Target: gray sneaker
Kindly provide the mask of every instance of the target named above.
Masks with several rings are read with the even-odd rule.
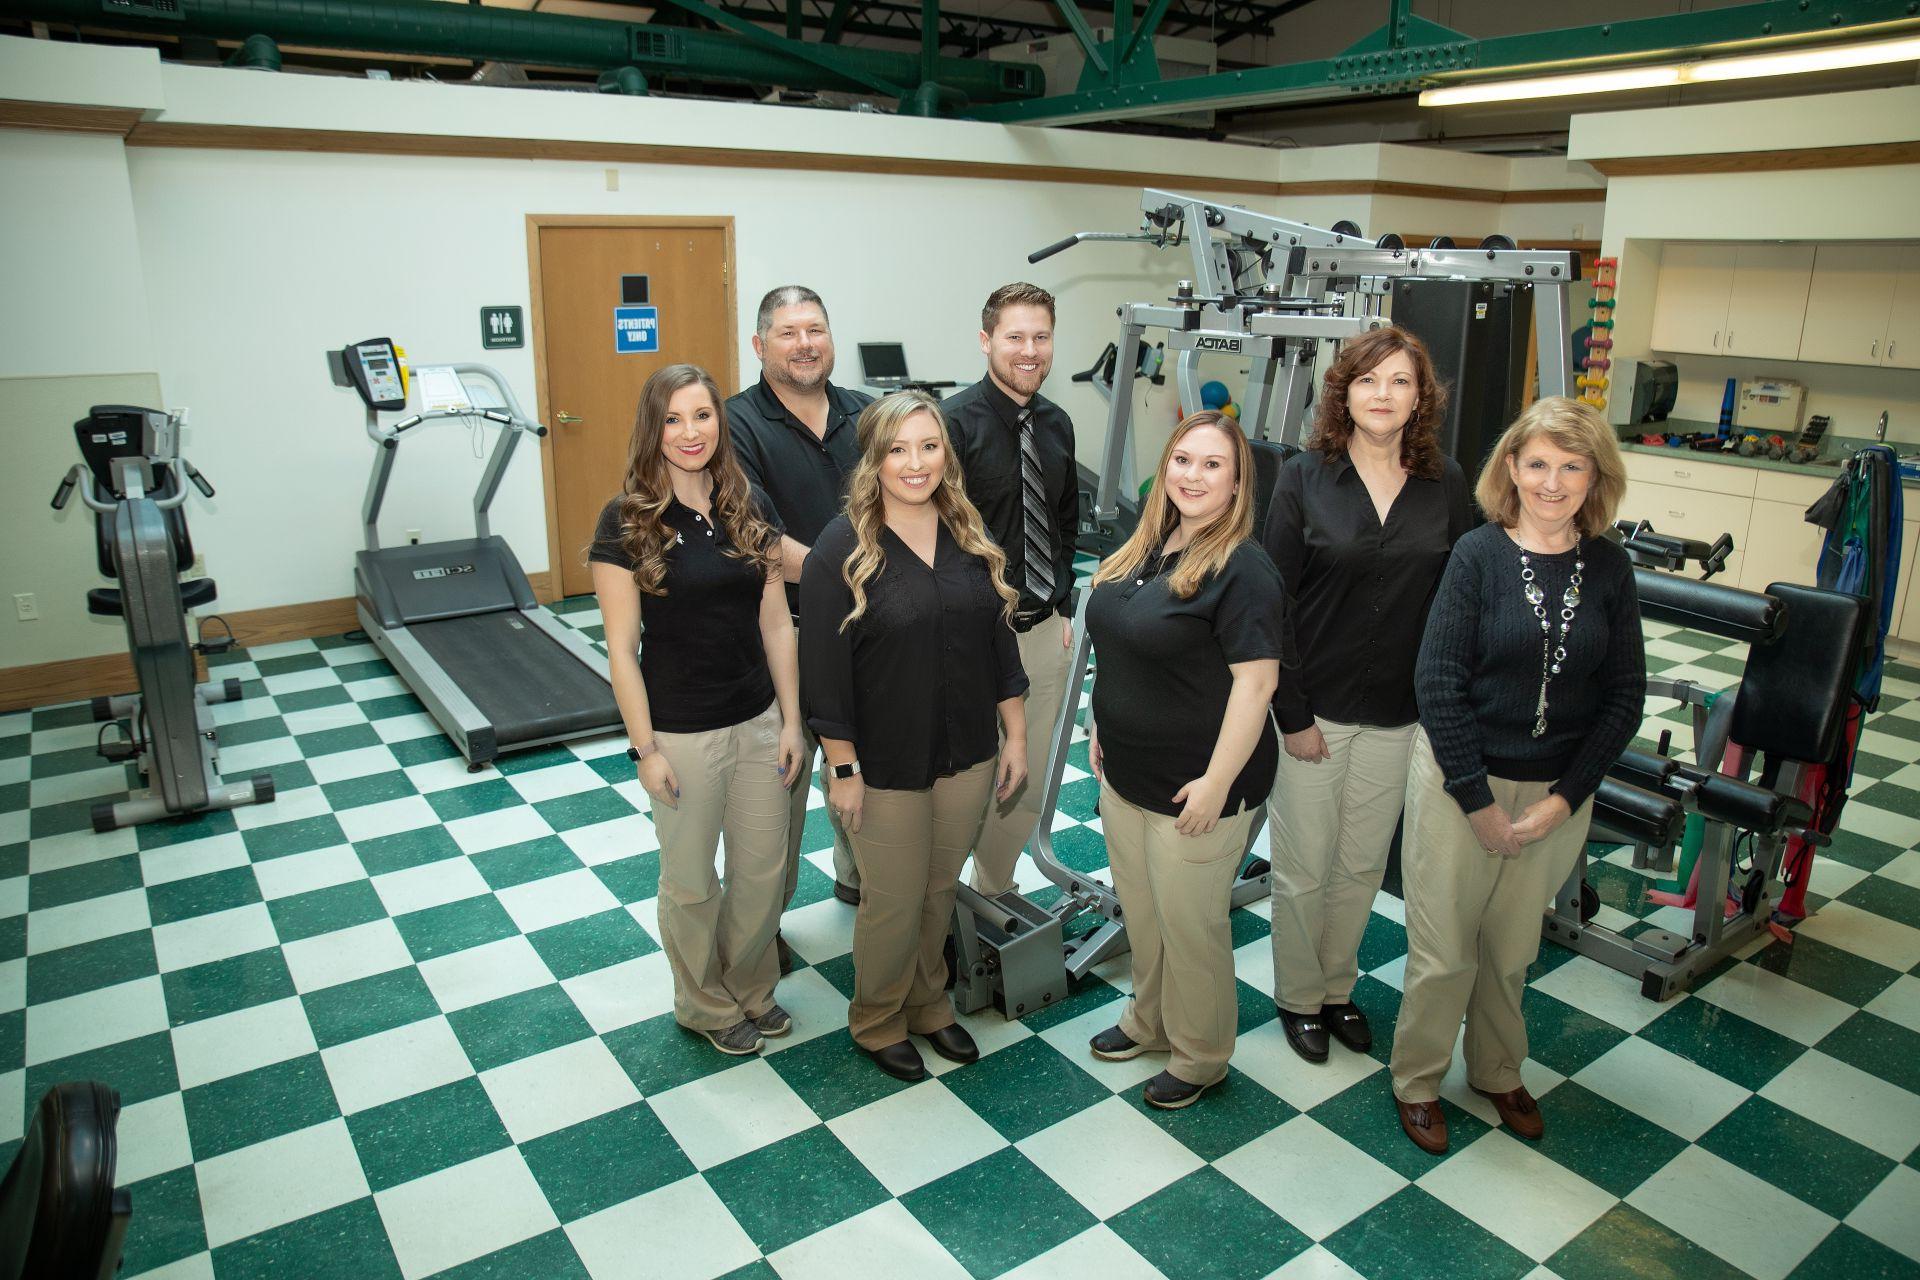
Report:
[[[779,1038],[788,1035],[792,1031],[793,1021],[791,1015],[776,1003],[772,1005],[763,1013],[752,1020],[763,1037],[770,1038]]]
[[[723,1053],[735,1056],[744,1056],[756,1053],[763,1045],[761,1030],[751,1021],[743,1020],[724,1029],[706,1029],[699,1032]]]

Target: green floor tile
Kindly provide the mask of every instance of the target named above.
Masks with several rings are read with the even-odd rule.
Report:
[[[1187,1175],[1108,1220],[1109,1227],[1170,1280],[1256,1280],[1313,1244],[1312,1240],[1216,1170],[1208,1166]]]
[[[535,803],[532,807],[556,832],[560,832],[630,816],[638,812],[625,798],[610,788],[600,788]]]
[[[132,1183],[128,1188],[134,1208],[122,1254],[121,1274],[135,1276],[205,1250],[207,1245],[196,1176],[190,1165]]]
[[[0,919],[0,963],[21,959],[26,955],[27,915],[21,915]]]
[[[332,668],[333,673],[343,685],[394,675],[394,669],[385,661],[379,658],[372,658],[354,662],[334,664]]]
[[[471,855],[470,861],[493,890],[498,890],[580,869],[583,864],[558,836],[545,836],[529,841],[513,844]]]
[[[370,724],[362,723],[296,736],[304,758],[310,759],[346,751],[381,745],[380,737]]]
[[[317,651],[294,654],[276,658],[256,660],[255,669],[261,678],[304,671],[325,669],[328,665],[324,656]]]
[[[278,937],[285,944],[384,918],[386,911],[371,883],[360,880],[278,899],[268,904]]]
[[[1792,946],[1773,945],[1766,948],[1748,962],[1856,1006],[1865,1006],[1901,976],[1898,971],[1803,934],[1795,934]]]
[[[800,866],[795,892],[788,906],[788,910],[796,910],[833,897],[833,880],[831,875],[822,872],[804,859]],[[657,867],[657,855],[641,855],[654,858]]]
[[[588,1280],[589,1273],[563,1230],[554,1230],[454,1268],[437,1273],[434,1280],[526,1280],[535,1276],[540,1280]]]
[[[176,845],[238,830],[232,810],[213,810],[190,816],[172,818],[144,824],[135,828],[138,848],[143,851]]]
[[[345,836],[336,818],[329,813],[314,817],[249,829],[242,834],[251,859],[260,861],[347,843]]]
[[[336,812],[402,798],[417,794],[417,789],[404,773],[398,770],[390,770],[354,778],[323,784],[321,789],[330,807]]]
[[[219,747],[224,748],[270,740],[275,738],[292,736],[282,717],[270,715],[220,726],[217,733]]]
[[[1125,993],[1100,979],[1089,975],[1075,984],[1066,998],[1049,1006],[1020,1015],[1020,1021],[1037,1033],[1071,1020],[1091,1010],[1114,1002]],[[1114,1012],[1117,1018],[1120,1009],[1116,1006]]]
[[[768,1064],[823,1121],[831,1120],[912,1086],[881,1071],[854,1044],[847,1029],[841,1028],[766,1057]]]
[[[1373,1032],[1373,1044],[1369,1055],[1383,1064],[1390,1061],[1393,1033],[1403,996],[1400,990],[1367,974],[1361,974],[1350,999],[1367,1017]]]
[[[510,1138],[478,1078],[470,1077],[348,1116],[347,1125],[371,1189],[377,1192],[510,1146]]]
[[[498,899],[490,895],[480,895],[468,899],[395,917],[394,922],[416,963],[468,949],[517,934],[519,930]]]
[[[1655,888],[1655,880],[1629,869],[1602,862],[1590,862],[1587,871],[1588,882],[1593,886],[1602,904],[1636,917],[1644,917],[1658,906],[1648,900],[1648,895]]]
[[[179,1091],[179,1082],[170,1034],[164,1031],[28,1067],[25,1080],[25,1097],[29,1108],[54,1084],[72,1080],[93,1080],[108,1084],[119,1092],[122,1108]]]
[[[1229,925],[1232,945],[1235,950],[1261,940],[1270,938],[1272,929],[1269,919],[1251,910],[1242,908],[1231,911],[1229,915]]]
[[[528,940],[556,978],[562,980],[601,969],[649,954],[660,949],[649,933],[625,910],[617,908],[528,934]]]
[[[1122,1095],[1129,1104],[1205,1161],[1215,1161],[1282,1124],[1299,1113],[1293,1107],[1231,1066],[1226,1080],[1208,1090],[1199,1103],[1179,1110],[1165,1110],[1146,1103],[1141,1089],[1128,1089]]]
[[[1791,1274],[1790,1280],[1910,1280],[1920,1272],[1920,1264],[1843,1224],[1834,1229]]]
[[[1110,1091],[1035,1035],[1002,1049],[943,1077],[947,1087],[1009,1142],[1017,1142],[1110,1096]]]
[[[511,752],[494,760],[494,767],[502,775],[510,776],[577,762],[578,758],[565,745],[553,744],[526,750]],[[625,759],[623,754],[615,757]]]
[[[560,1221],[564,1224],[626,1201],[693,1174],[696,1170],[649,1107],[641,1102],[522,1144],[518,1149]]]
[[[476,1071],[484,1071],[593,1036],[592,1029],[559,985],[551,984],[449,1013],[447,1017]]]
[[[249,782],[262,772],[273,778],[278,794],[286,794],[318,784],[305,760],[297,760],[291,762],[273,765],[263,770],[246,770],[222,774],[222,781],[229,784]]]
[[[427,800],[444,823],[523,805],[522,796],[503,778],[496,777],[482,781],[449,788],[428,794]]]
[[[389,744],[389,748],[403,767],[410,767],[438,760],[457,758],[460,750],[448,739],[439,733],[433,733]]]
[[[107,768],[111,764],[101,757],[96,746],[91,744],[60,750],[40,752],[31,756],[31,776],[38,781]],[[27,739],[12,739],[22,743],[21,755],[28,754]],[[117,739],[120,735],[115,731],[113,736]]]
[[[1745,1273],[1631,1206],[1618,1204],[1546,1261],[1546,1267],[1565,1280],[1744,1280]]]
[[[1904,851],[1900,846],[1878,840],[1840,828],[1833,832],[1830,845],[1821,851],[1823,855],[1861,870],[1875,872]]]
[[[1920,1093],[1920,1033],[1863,1010],[1853,1016],[1818,1043],[1817,1048],[1822,1052],[1896,1085],[1909,1093]]]
[[[328,685],[273,696],[274,705],[283,715],[296,712],[346,704],[353,701],[345,689],[337,685]]]
[[[178,880],[148,888],[147,895],[152,922],[156,927],[182,920],[235,908],[261,901],[262,895],[252,867],[243,866]]]
[[[1625,1197],[1684,1150],[1689,1144],[1663,1127],[1569,1080],[1561,1083],[1537,1100],[1546,1124],[1544,1136],[1533,1147],[1542,1154],[1616,1197]],[[1530,1012],[1537,995],[1527,1001]]]
[[[974,1276],[986,1280],[1030,1260],[1096,1224],[1094,1216],[1015,1148],[1007,1147],[900,1197],[902,1205]],[[979,1212],[983,1203],[995,1206],[992,1213]]]
[[[615,753],[595,757],[584,762],[611,786],[635,779],[635,766],[621,753]]]
[[[717,1280],[780,1280],[779,1275],[764,1258],[724,1274]]]
[[[1390,963],[1407,953],[1407,938],[1405,926],[1379,913],[1370,913],[1358,951],[1358,968],[1364,973]]]
[[[1730,1163],[1782,1188],[1802,1201],[1837,1218],[1844,1218],[1893,1171],[1895,1162],[1777,1104],[1757,1096],[1747,1100],[1699,1139],[1699,1145]]]
[[[1678,1001],[1638,1033],[1640,1037],[1751,1090],[1758,1090],[1805,1051],[1805,1046],[1703,1000],[1691,998]]]
[[[1058,810],[1079,821],[1088,821],[1097,816],[1100,791],[1100,784],[1092,776],[1064,784],[1059,791]]]
[[[321,1056],[311,1054],[185,1090],[184,1103],[195,1159],[202,1160],[333,1119],[340,1114]]]
[[[1452,1104],[1444,1104],[1450,1139],[1449,1154],[1435,1157],[1414,1146],[1400,1127],[1389,1071],[1379,1070],[1308,1112],[1316,1121],[1408,1179],[1415,1179],[1469,1146],[1489,1128],[1474,1115]]]
[[[177,1026],[295,995],[295,988],[279,947],[271,947],[165,974],[162,980],[170,1022]]]
[[[139,888],[143,883],[139,857],[135,853],[31,875],[28,886],[28,909],[38,911]]]
[[[888,1199],[886,1190],[848,1149],[823,1125],[818,1125],[705,1171],[705,1181],[764,1255],[854,1216]]]
[[[1408,1186],[1348,1223],[1323,1242],[1330,1252],[1362,1275],[1408,1280],[1450,1280],[1469,1275],[1486,1280],[1516,1280],[1534,1269],[1533,1260],[1416,1186]],[[1461,1148],[1461,1137],[1453,1136],[1456,1151]]]
[[[38,1004],[157,974],[158,968],[151,931],[142,929],[94,942],[29,956],[26,963],[26,997],[29,1004]]]
[[[1089,827],[1077,826],[1052,833],[1052,850],[1057,860],[1070,869],[1088,874],[1104,871],[1109,867],[1106,845],[1103,835]]]
[[[1242,1036],[1278,1017],[1278,1011],[1270,991],[1253,987],[1244,982],[1236,981],[1235,992],[1237,1011],[1236,1034]]]
[[[657,852],[648,852],[617,859],[592,867],[594,874],[623,905],[652,899],[658,896],[659,857]],[[802,867],[803,878],[809,866],[803,862]]]
[[[715,1050],[707,1040],[678,1026],[671,1014],[665,1014],[607,1033],[601,1038],[644,1097],[650,1096],[683,1083],[743,1064],[750,1059],[725,1055]]]
[[[851,1000],[855,990],[853,961],[849,953],[822,962],[812,967],[813,971],[825,979],[844,997]]]
[[[1525,1015],[1528,1028],[1528,1055],[1563,1075],[1571,1076],[1628,1038],[1627,1033],[1615,1026],[1540,991],[1527,991],[1525,998]]]
[[[1914,928],[1920,928],[1920,889],[1874,873],[1864,878],[1839,896],[1839,901]]]
[[[25,1010],[14,1010],[0,1016],[0,1075],[22,1069],[25,1062]]]
[[[394,718],[399,716],[425,713],[426,709],[419,699],[411,694],[402,693],[362,701],[357,705],[370,722]]]
[[[325,1049],[438,1015],[440,1009],[417,968],[408,965],[388,972],[305,993],[301,998],[317,1045]]]
[[[462,855],[462,850],[442,825],[430,825],[356,842],[353,847],[369,876],[378,876]]]
[[[402,1275],[372,1198],[364,1198],[215,1249],[213,1258],[218,1277],[299,1275],[303,1280],[384,1280]]]

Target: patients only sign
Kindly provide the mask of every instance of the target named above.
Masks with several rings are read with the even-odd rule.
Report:
[[[658,308],[650,305],[623,305],[614,307],[614,324],[617,354],[642,353],[655,353],[660,350]]]

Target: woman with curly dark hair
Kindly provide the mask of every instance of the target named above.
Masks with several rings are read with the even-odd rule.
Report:
[[[788,788],[802,760],[796,647],[781,573],[779,525],[768,500],[751,486],[734,457],[718,387],[704,369],[676,363],[655,371],[642,389],[622,493],[605,505],[589,556],[605,628],[612,684],[660,844],[659,927],[674,982],[676,1020],[729,1055],[747,1055],[792,1029],[792,1018],[772,999],[779,972],[774,940],[785,899]],[[724,876],[715,873],[715,851],[724,835]]]
[[[1330,1035],[1357,1053],[1371,1049],[1371,1029],[1351,996],[1359,975],[1357,954],[1402,806],[1417,719],[1412,675],[1429,607],[1452,546],[1472,525],[1468,484],[1458,463],[1440,452],[1437,438],[1447,396],[1422,342],[1406,330],[1390,326],[1345,343],[1326,375],[1308,448],[1283,467],[1262,539],[1284,580],[1297,632],[1300,666],[1282,670],[1273,705],[1283,744],[1270,804],[1275,997],[1288,1043],[1310,1063],[1327,1060]]]

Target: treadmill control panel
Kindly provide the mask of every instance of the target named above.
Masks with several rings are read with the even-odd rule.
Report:
[[[397,411],[405,407],[407,400],[407,372],[402,359],[403,352],[388,338],[374,338],[351,344],[341,352],[347,376],[369,408],[380,411]]]

